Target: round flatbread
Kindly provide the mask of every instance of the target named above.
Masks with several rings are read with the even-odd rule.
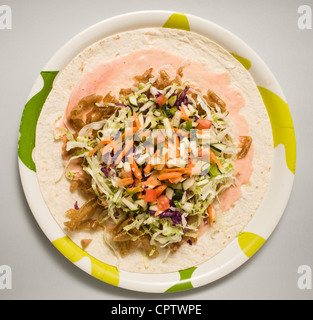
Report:
[[[85,250],[97,259],[125,271],[145,273],[159,273],[172,272],[197,265],[213,257],[235,238],[249,222],[258,208],[265,194],[269,181],[273,157],[272,136],[270,122],[260,94],[249,72],[228,52],[218,44],[205,37],[195,33],[181,30],[161,28],[149,28],[124,32],[108,37],[93,44],[77,55],[57,77],[41,112],[37,125],[34,158],[38,179],[43,197],[53,217],[68,236],[80,247],[82,239],[93,239]],[[150,260],[138,250],[122,258],[118,257],[104,241],[103,230],[71,232],[63,225],[68,219],[64,214],[74,203],[83,204],[85,200],[78,192],[70,192],[69,181],[63,176],[64,168],[61,152],[62,142],[54,139],[54,122],[64,116],[69,104],[75,104],[83,97],[91,93],[98,93],[104,95],[110,92],[115,95],[123,88],[131,87],[134,76],[141,74],[151,66],[155,72],[163,68],[176,71],[179,66],[184,66],[184,78],[200,89],[210,86],[226,102],[237,128],[244,124],[245,134],[253,138],[253,153],[249,178],[240,188],[240,197],[232,206],[217,213],[214,227],[206,229],[195,245],[184,244],[174,254],[170,254],[166,248],[162,249],[158,257]],[[91,86],[85,79],[98,79],[99,68],[107,72],[110,65],[116,66],[120,61],[129,62],[122,68],[120,64],[118,72],[110,71],[106,84],[102,79],[97,86]],[[240,99],[240,108],[235,110],[237,104],[232,105],[232,99]],[[245,166],[239,164],[240,174],[245,175]],[[91,92],[95,87],[98,92]]]

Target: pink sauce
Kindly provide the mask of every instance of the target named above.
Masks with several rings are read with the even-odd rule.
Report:
[[[124,56],[119,56],[113,59],[105,61],[97,66],[94,70],[84,75],[73,90],[69,100],[65,115],[65,119],[69,114],[73,107],[85,96],[96,93],[104,95],[110,92],[117,97],[121,88],[130,88],[133,84],[133,77],[142,74],[152,66],[154,75],[158,70],[163,69],[172,77],[174,77],[178,68],[184,65],[185,58],[177,56],[163,50],[155,48],[151,48],[134,52]],[[249,130],[248,124],[243,116],[239,114],[241,108],[245,106],[245,102],[244,98],[239,91],[230,85],[230,75],[226,72],[218,74],[209,69],[206,65],[193,61],[189,61],[184,67],[183,76],[183,80],[187,80],[194,79],[191,83],[194,88],[198,88],[205,94],[208,88],[215,92],[222,99],[226,102],[227,109],[229,112],[229,117],[234,123],[237,129],[234,136],[247,135]],[[248,183],[252,172],[253,145],[245,158],[235,162],[235,169],[240,173],[237,177],[237,185],[229,189],[221,195],[222,210],[226,210],[232,206],[241,196],[241,185]]]
[[[248,153],[245,158],[236,160],[235,163],[235,169],[237,172],[236,176],[237,180],[237,186],[231,187],[222,193],[220,197],[221,205],[221,209],[224,211],[228,209],[233,206],[236,201],[242,196],[241,186],[248,183],[253,170],[252,164],[253,154],[253,146],[252,144]]]
[[[147,49],[131,53],[125,56],[119,56],[114,59],[108,60],[100,64],[93,70],[83,76],[72,92],[68,104],[66,112],[66,118],[74,106],[84,97],[91,94],[97,93],[104,95],[110,92],[117,97],[121,88],[130,88],[133,84],[133,77],[142,74],[152,66],[155,71],[165,66],[170,65],[173,67],[167,72],[171,75],[175,74],[176,69],[180,67],[185,59],[183,57],[179,57],[158,49]]]

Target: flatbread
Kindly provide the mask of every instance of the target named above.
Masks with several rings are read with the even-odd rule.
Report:
[[[218,44],[205,37],[195,33],[181,30],[161,28],[145,28],[121,33],[108,37],[93,44],[77,55],[57,77],[42,110],[38,121],[36,133],[36,145],[34,151],[34,157],[39,185],[46,204],[55,220],[69,237],[79,246],[81,239],[92,238],[93,240],[86,249],[88,253],[99,260],[108,264],[116,266],[121,270],[143,273],[160,273],[171,272],[195,266],[213,257],[232,241],[251,219],[262,201],[269,183],[273,156],[272,136],[270,122],[264,105],[255,83],[248,71],[228,52]],[[196,245],[182,245],[175,254],[169,254],[166,249],[162,250],[156,259],[150,260],[137,251],[121,259],[116,256],[109,246],[104,243],[103,236],[103,231],[87,232],[70,232],[64,228],[64,222],[68,220],[65,216],[65,212],[77,201],[80,206],[85,200],[77,192],[71,193],[69,187],[69,181],[62,175],[64,167],[61,152],[62,142],[54,140],[54,121],[63,116],[72,92],[75,87],[83,77],[104,61],[121,57],[136,51],[151,48],[157,48],[178,56],[205,64],[211,70],[216,74],[228,73],[230,84],[244,96],[245,106],[240,110],[240,114],[245,118],[249,126],[249,134],[253,140],[253,171],[249,182],[242,186],[242,196],[230,210],[217,213],[217,223],[199,238]],[[131,86],[133,77],[129,76],[129,82]],[[133,76],[141,73],[137,72]]]

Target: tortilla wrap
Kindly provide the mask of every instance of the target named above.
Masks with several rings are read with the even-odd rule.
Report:
[[[81,247],[81,239],[92,238],[93,240],[85,251],[102,262],[115,266],[122,270],[143,273],[159,273],[172,272],[195,266],[213,257],[235,238],[249,222],[258,208],[265,194],[270,178],[270,173],[273,157],[272,136],[270,122],[264,105],[255,83],[247,70],[228,52],[219,45],[207,38],[195,33],[175,29],[155,28],[149,28],[123,32],[106,38],[91,45],[75,57],[58,75],[54,82],[53,88],[48,97],[41,112],[37,126],[34,156],[38,180],[44,200],[52,215],[63,230],[77,245]],[[119,259],[103,241],[103,231],[85,232],[71,232],[64,228],[64,223],[67,219],[64,214],[77,201],[79,206],[86,200],[76,192],[70,193],[69,182],[62,174],[64,169],[61,153],[62,141],[54,141],[54,123],[59,117],[63,117],[73,90],[82,78],[97,67],[101,62],[122,57],[140,50],[158,48],[178,57],[186,58],[186,64],[190,60],[203,64],[215,74],[227,74],[229,85],[237,90],[244,97],[245,105],[240,110],[239,114],[248,124],[248,134],[253,140],[253,158],[252,163],[253,169],[249,182],[241,186],[242,195],[238,201],[225,211],[218,212],[215,226],[205,231],[198,240],[196,245],[183,244],[175,254],[168,254],[166,249],[160,251],[159,256],[151,261],[145,258],[139,250],[123,258]],[[128,68],[126,72],[130,87],[133,77],[142,72]],[[120,88],[117,80],[114,85],[117,91],[125,86],[126,82]],[[187,79],[196,83],[198,79]],[[227,99],[221,92],[219,97]],[[146,65],[147,69],[152,65]]]

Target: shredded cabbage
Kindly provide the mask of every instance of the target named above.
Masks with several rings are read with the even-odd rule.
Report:
[[[121,97],[117,106],[121,106],[109,119],[88,124],[81,129],[76,139],[71,136],[66,146],[66,151],[76,148],[81,149],[80,154],[70,158],[84,157],[83,170],[91,176],[94,193],[100,197],[104,196],[108,204],[107,216],[116,223],[126,217],[132,217],[132,222],[122,228],[128,232],[135,229],[141,233],[132,234],[134,240],[142,235],[149,235],[152,246],[165,247],[174,244],[180,243],[185,236],[196,238],[199,233],[199,227],[208,217],[207,209],[219,195],[223,191],[234,184],[234,162],[237,149],[232,136],[232,123],[217,105],[212,108],[200,92],[191,88],[187,82],[181,85],[174,83],[161,90],[153,86],[158,76],[146,83],[139,83],[138,87],[132,87],[132,94]],[[174,129],[181,130],[175,134],[181,138],[180,151],[191,149],[197,156],[199,148],[210,148],[210,144],[215,143],[223,144],[224,148],[221,152],[214,152],[223,169],[205,159],[196,159],[196,167],[201,171],[179,181],[169,180],[167,188],[163,193],[167,196],[170,202],[170,207],[160,213],[156,202],[146,202],[144,198],[147,187],[143,187],[140,195],[130,192],[140,181],[135,180],[127,185],[119,185],[120,180],[124,179],[125,172],[135,174],[127,157],[128,152],[133,154],[136,165],[139,169],[143,181],[147,181],[152,173],[145,175],[144,169],[154,152],[146,152],[151,148],[155,148],[152,129],[164,130],[165,134],[161,140],[169,139],[175,135]],[[134,134],[134,144],[124,155],[118,165],[114,162],[122,152],[126,145],[120,138],[127,133],[129,128],[133,128],[133,123],[142,128]],[[191,129],[197,130],[197,119],[204,119],[212,121],[208,134],[203,133],[198,135],[196,140],[189,141],[188,137],[191,133]],[[93,154],[88,153],[100,144],[103,139],[109,137],[113,138],[116,143],[107,153],[102,154],[105,144]],[[174,158],[167,160],[167,168],[185,168],[189,159],[181,163]],[[153,159],[156,166],[167,150],[170,156],[174,151],[168,146],[164,146],[158,158]],[[156,102],[160,96],[164,96],[167,102],[161,106]],[[123,217],[116,215],[116,209],[121,209],[124,213]],[[90,138],[90,133],[97,131],[96,137]],[[206,113],[199,116],[199,107]],[[163,170],[161,165],[155,172]],[[105,226],[107,218],[101,220]]]

